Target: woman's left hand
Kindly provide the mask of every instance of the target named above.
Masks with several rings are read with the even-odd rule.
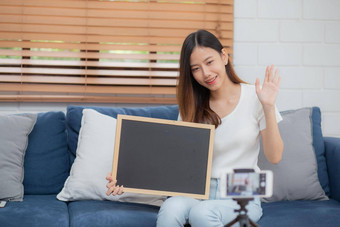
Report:
[[[260,81],[257,77],[255,85],[256,89],[256,93],[264,109],[267,107],[274,107],[275,103],[278,93],[281,80],[281,78],[278,74],[278,69],[275,70],[275,75],[273,75],[274,69],[274,65],[271,65],[266,68],[265,78],[261,89],[260,85]]]
[[[112,178],[112,174],[111,172],[106,176],[106,180],[109,181],[106,186],[108,189],[106,193],[108,197],[111,193],[114,196],[123,194],[124,192],[124,188],[125,187],[116,185],[117,181]]]

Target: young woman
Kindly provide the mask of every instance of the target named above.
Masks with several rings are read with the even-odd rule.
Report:
[[[234,210],[239,208],[236,202],[230,199],[220,199],[219,194],[219,177],[224,172],[239,168],[252,168],[259,170],[257,163],[260,147],[259,136],[262,136],[264,152],[268,160],[275,164],[281,160],[283,149],[283,143],[276,123],[282,119],[275,106],[275,102],[278,92],[281,79],[278,75],[278,70],[274,71],[274,66],[267,67],[264,81],[261,88],[259,79],[256,79],[255,86],[247,84],[240,79],[234,71],[227,52],[216,37],[208,31],[200,30],[190,34],[185,40],[182,47],[180,59],[180,71],[177,94],[180,115],[180,119],[184,121],[211,124],[216,126],[209,200],[204,201],[182,196],[177,196],[167,199],[161,207],[158,215],[157,226],[162,227],[168,227],[182,226],[188,222],[193,227],[203,227],[224,226],[236,217]],[[248,216],[254,221],[258,221],[262,214],[262,210],[259,198],[247,204]],[[108,175],[108,194],[119,194],[123,193],[123,188],[115,185],[115,181]]]

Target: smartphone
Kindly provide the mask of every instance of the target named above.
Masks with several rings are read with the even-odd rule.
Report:
[[[222,174],[221,178],[220,191],[222,198],[237,198],[268,197],[272,197],[273,187],[273,175],[272,171],[260,171],[258,172],[246,172],[234,173],[236,172],[226,173]]]

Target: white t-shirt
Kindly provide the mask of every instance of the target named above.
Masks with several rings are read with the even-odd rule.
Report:
[[[266,124],[263,109],[261,104],[257,97],[254,85],[241,84],[241,94],[239,102],[233,111],[225,117],[221,119],[221,125],[219,125],[215,131],[214,149],[213,156],[211,178],[219,178],[223,172],[230,171],[236,168],[253,168],[257,171],[260,170],[257,164],[260,147],[260,131],[266,128]],[[283,119],[275,106],[276,112],[276,117],[277,123]]]

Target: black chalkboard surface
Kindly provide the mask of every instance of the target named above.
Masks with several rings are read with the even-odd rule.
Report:
[[[184,122],[124,115],[118,115],[112,176],[117,180],[117,185],[124,185],[124,192],[129,192],[170,196],[182,195],[189,196],[200,199],[208,199],[209,193],[214,134],[215,127],[210,125]]]

